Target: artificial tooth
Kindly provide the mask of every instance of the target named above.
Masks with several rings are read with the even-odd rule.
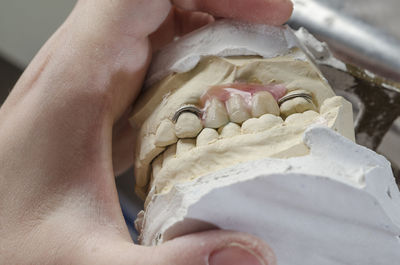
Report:
[[[189,112],[194,114],[198,116],[202,115],[201,114],[201,111],[197,106],[193,105],[184,105],[177,110],[172,118],[172,121],[175,122],[176,122],[181,114],[185,112]]]
[[[177,145],[175,144],[170,146],[164,151],[163,156],[163,160],[162,167],[163,167],[171,160],[175,158],[176,158],[176,153]]]
[[[196,140],[194,139],[180,139],[177,143],[177,148],[176,152],[177,156],[184,154],[192,149],[196,146]]]
[[[198,135],[196,143],[197,146],[203,146],[208,144],[212,142],[217,140],[219,136],[217,131],[214,129],[208,128],[204,128],[200,134]]]
[[[215,98],[213,98],[210,103],[210,104],[207,109],[205,115],[204,123],[205,127],[212,128],[218,128],[228,123],[229,121],[228,115],[224,105],[222,102]]]
[[[167,120],[169,119],[162,121],[158,128],[156,132],[155,145],[159,147],[163,147],[176,143],[178,139],[175,133],[175,127],[171,120]]]
[[[263,115],[268,113],[271,114],[278,116],[280,115],[280,110],[277,102],[273,96],[272,95],[272,94],[266,91],[262,91],[254,94],[253,98],[252,107],[252,116],[255,117],[259,117]]]
[[[177,137],[180,138],[193,138],[197,136],[202,129],[203,127],[200,119],[197,115],[190,112],[183,112],[179,117],[175,125],[175,132]]]
[[[287,100],[285,100],[281,103],[280,107],[280,111],[283,117],[285,118],[295,113],[302,113],[306,111],[311,110],[315,111],[316,110],[316,106],[314,104],[311,99],[312,98],[309,92],[302,90],[297,90],[291,92],[284,96]],[[305,95],[303,96],[299,96],[301,95]]]
[[[234,123],[231,122],[224,126],[220,128],[219,128],[218,132],[220,133],[220,137],[223,138],[227,138],[232,137],[238,135],[240,135],[241,131],[241,127],[238,124]]]
[[[247,109],[246,104],[244,100],[241,96],[237,94],[233,94],[226,102],[226,107],[229,117],[230,121],[237,123],[241,123],[251,117]]]

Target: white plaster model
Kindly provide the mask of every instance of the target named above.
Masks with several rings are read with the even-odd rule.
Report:
[[[351,104],[341,97],[336,96],[325,79],[308,56],[316,51],[307,50],[306,43],[300,43],[289,28],[243,24],[231,21],[221,21],[202,29],[170,45],[156,56],[148,76],[147,86],[134,108],[130,123],[140,130],[135,160],[136,192],[145,199],[145,211],[139,215],[137,223],[142,245],[158,244],[180,235],[212,228],[232,229],[252,233],[266,240],[276,252],[279,264],[287,265],[306,264],[332,265],[337,264],[390,264],[389,260],[400,260],[400,233],[399,193],[390,170],[390,165],[383,157],[355,144]],[[308,129],[316,125],[325,127]]]
[[[210,27],[206,27],[187,35],[177,42],[173,43],[162,49],[153,61],[152,65],[149,71],[146,85],[150,86],[172,73],[181,73],[190,71],[199,63],[202,58],[209,56],[215,56],[224,57],[233,56],[256,55],[265,58],[271,58],[285,54],[292,48],[298,46],[297,39],[289,28],[263,25],[251,25],[235,21],[223,20]],[[303,58],[302,54],[298,55]]]
[[[336,96],[318,69],[301,49],[295,36],[289,28],[260,25],[255,26],[229,21],[222,21],[200,30],[197,34],[186,37],[168,47],[156,56],[148,78],[168,74],[162,80],[147,88],[135,106],[131,124],[140,130],[135,163],[136,190],[144,199],[149,191],[157,193],[166,192],[177,183],[191,180],[211,172],[236,164],[266,157],[286,158],[308,154],[308,150],[302,142],[301,137],[306,128],[312,124],[324,124],[353,140],[354,136],[351,104],[342,98]],[[172,154],[177,139],[195,138],[197,145],[185,153]],[[151,162],[165,151],[169,160],[162,163],[162,168],[155,175]],[[242,127],[239,134],[217,134],[229,123]],[[222,36],[228,40],[228,45],[223,46]],[[196,62],[189,69],[187,60]],[[218,55],[230,55],[227,57],[211,56],[212,52]],[[238,54],[253,54],[256,56],[238,56]],[[171,122],[175,122],[175,127],[171,126]],[[172,69],[179,69],[179,74]]]
[[[264,239],[274,249],[279,265],[317,264],[322,265],[389,265],[396,264],[400,259],[400,193],[394,180],[389,162],[383,157],[364,147],[358,145],[325,127],[314,127],[306,132],[303,140],[310,149],[310,155],[286,159],[264,159],[241,164],[206,175],[192,182],[177,184],[169,193],[153,196],[147,207],[145,216],[139,217],[137,225],[141,234],[141,243],[147,245],[155,245],[175,237],[212,228],[228,229],[250,233]]]

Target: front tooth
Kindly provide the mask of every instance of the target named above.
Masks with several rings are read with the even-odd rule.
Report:
[[[220,134],[221,138],[227,138],[232,137],[238,135],[240,135],[241,131],[241,127],[238,124],[234,123],[231,122],[224,126],[219,129],[218,131]]]
[[[163,156],[163,160],[162,167],[163,167],[171,160],[175,158],[176,158],[176,150],[177,145],[175,144],[170,146],[164,151]]]
[[[262,91],[254,94],[252,105],[252,116],[255,117],[259,117],[263,115],[268,113],[271,114],[278,116],[280,115],[280,110],[277,102],[273,96],[272,95],[272,94],[266,91]]]
[[[192,113],[188,112],[183,112],[179,117],[175,125],[175,132],[177,137],[180,138],[193,138],[197,136],[202,129],[203,127],[200,118],[196,115]]]
[[[229,117],[230,121],[237,123],[241,123],[251,117],[246,107],[246,104],[244,100],[240,95],[234,94],[228,99],[226,103],[226,107]]]
[[[184,154],[192,149],[196,146],[196,140],[194,139],[180,139],[177,144],[177,150],[176,152],[177,156]]]
[[[212,142],[217,140],[219,136],[217,131],[214,129],[208,128],[204,128],[200,134],[198,135],[196,143],[197,146],[203,146],[208,144]]]
[[[241,129],[242,129],[242,133],[246,134],[247,133],[255,133],[265,131],[271,128],[281,124],[283,123],[283,121],[281,117],[270,114],[264,114],[264,115],[257,119],[258,118],[253,118],[248,120],[244,122]]]
[[[176,136],[175,131],[174,124],[169,119],[162,121],[157,130],[156,133],[155,145],[159,147],[163,147],[176,143],[178,139]]]
[[[205,127],[212,128],[218,128],[228,123],[229,121],[228,115],[225,108],[224,104],[222,102],[215,98],[214,97],[211,101],[209,106],[206,111],[204,123]]]

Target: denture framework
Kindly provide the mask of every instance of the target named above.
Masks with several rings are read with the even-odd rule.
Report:
[[[366,164],[355,162],[338,170],[326,170],[326,161],[337,164],[340,159],[325,152],[313,152],[309,142],[319,142],[313,150],[319,150],[325,143],[312,139],[326,136],[326,150],[335,151],[330,145],[338,145],[338,153],[352,155],[356,153],[355,149],[352,107],[348,101],[336,95],[293,33],[290,28],[245,24],[224,20],[202,29],[166,47],[156,55],[149,73],[145,90],[134,109],[131,124],[140,130],[135,160],[136,191],[145,201],[145,212],[141,213],[137,223],[143,245],[157,244],[182,234],[199,231],[215,226],[259,234],[257,228],[266,231],[281,218],[288,218],[287,213],[276,208],[271,213],[275,218],[268,218],[261,214],[253,220],[264,221],[262,226],[248,230],[252,223],[251,219],[229,226],[226,218],[242,220],[240,213],[228,212],[231,206],[229,187],[234,189],[251,186],[255,179],[261,179],[257,185],[271,185],[277,178],[293,177],[293,183],[305,182],[313,185],[321,179],[348,185],[358,191],[367,188],[366,175],[355,175],[350,172],[357,166],[362,170],[368,168]],[[282,248],[292,245],[294,255],[303,255],[304,248],[295,243],[290,244],[277,238],[269,238],[276,233],[263,233],[264,239],[271,243],[277,254],[279,264],[295,264],[288,261],[294,257],[286,257]],[[307,192],[303,190],[296,192],[279,184],[280,190],[275,196],[288,196],[307,205],[310,200],[326,196],[326,186],[322,184],[320,191]],[[253,209],[252,213],[270,211],[271,203],[259,204],[263,199],[276,200],[274,196],[255,194],[250,200],[247,193],[238,192],[238,196],[243,199],[239,206]],[[304,227],[296,231],[292,239],[307,242],[319,232],[310,232]],[[312,225],[312,217],[318,209],[335,218],[339,217],[334,213],[315,207],[303,217]],[[216,211],[203,211],[214,204],[221,205],[222,217],[215,219]],[[208,196],[219,191],[227,195],[210,202]],[[323,255],[329,255],[328,244],[315,251]],[[400,230],[400,206],[394,210],[398,222],[396,229]],[[305,137],[305,132],[314,126],[323,126],[323,130],[315,129]],[[302,159],[311,168],[295,167]],[[352,198],[351,191],[344,187],[342,195]],[[251,167],[255,163],[261,163],[261,173]],[[391,196],[400,201],[399,193],[391,190]],[[329,200],[322,199],[323,203],[318,207],[328,207]],[[329,157],[324,163],[318,163],[322,155]],[[288,231],[294,231],[288,221],[283,221],[287,226]],[[355,261],[354,255],[348,253],[348,260]],[[376,167],[386,167],[385,163],[377,163]],[[345,264],[331,262],[317,264]],[[388,184],[393,182],[388,175]],[[309,232],[309,236],[304,236],[303,232]],[[242,175],[247,169],[249,174]],[[197,207],[204,210],[192,210]],[[316,262],[310,257],[309,262]]]

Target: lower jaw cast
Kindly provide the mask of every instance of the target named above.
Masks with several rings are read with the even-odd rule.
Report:
[[[289,119],[294,114],[302,115],[303,120],[311,121],[319,115],[310,92],[303,90],[294,90],[288,93],[284,86],[278,85],[230,84],[211,88],[201,97],[198,105],[185,105],[178,109],[171,120],[163,121],[156,132],[156,145],[168,148],[152,162],[152,178],[157,178],[162,169],[168,168],[169,162],[186,155],[191,151],[195,152],[199,148],[206,147],[211,144],[237,136],[260,137],[253,134],[268,132],[273,128],[280,129],[295,123],[299,119]],[[290,124],[285,123],[284,119],[290,120]],[[198,176],[194,174],[190,178],[194,178]],[[253,142],[249,147],[255,146]],[[193,168],[198,167],[193,164]],[[214,163],[218,163],[217,159]]]

